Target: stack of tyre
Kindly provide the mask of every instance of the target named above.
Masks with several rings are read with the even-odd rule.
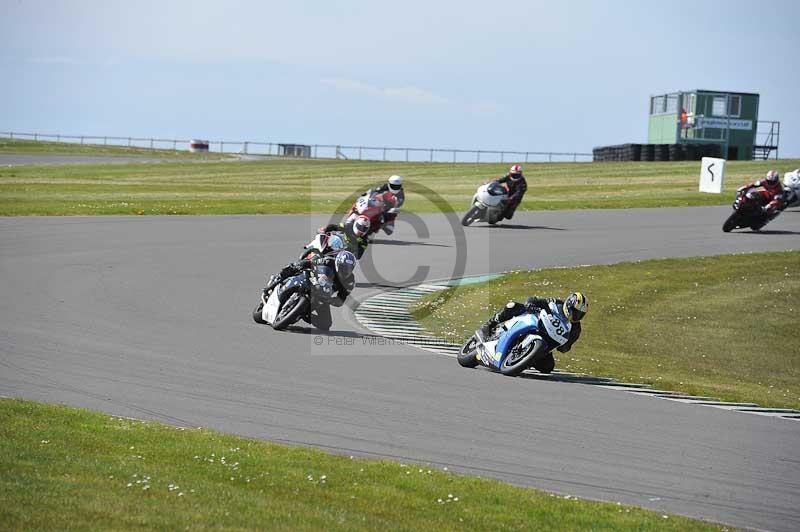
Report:
[[[597,162],[620,161],[674,161],[699,160],[703,157],[719,157],[721,152],[720,146],[715,144],[639,144],[628,143],[624,144],[593,148],[593,160]]]

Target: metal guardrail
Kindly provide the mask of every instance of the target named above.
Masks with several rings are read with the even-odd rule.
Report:
[[[315,145],[309,145],[311,159],[334,159],[387,161],[458,163],[553,162],[592,162],[592,153],[527,151],[515,150],[474,150],[442,148],[388,147],[338,145]],[[145,149],[165,149],[177,151],[188,151],[190,139],[171,139],[124,136],[69,135],[61,134],[13,132],[0,132],[0,137],[48,142],[63,142],[96,146],[112,146]],[[291,143],[277,142],[209,140],[209,151],[216,153],[238,154],[257,156],[285,157],[280,152],[280,146]]]

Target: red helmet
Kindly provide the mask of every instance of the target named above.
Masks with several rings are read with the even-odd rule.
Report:
[[[371,226],[370,219],[366,216],[362,215],[357,217],[353,223],[353,233],[358,237],[362,237],[368,234]]]
[[[774,170],[770,170],[766,175],[762,183],[765,189],[773,193],[779,192],[782,188],[779,178],[779,173]]]
[[[516,179],[522,177],[523,173],[523,170],[521,165],[517,164],[511,166],[509,171],[509,175],[512,179]]]

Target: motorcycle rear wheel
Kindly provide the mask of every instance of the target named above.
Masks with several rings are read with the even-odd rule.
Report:
[[[293,324],[301,318],[306,313],[309,303],[308,299],[302,293],[295,292],[286,301],[279,311],[272,325],[273,329],[278,330],[282,330]]]
[[[458,363],[463,367],[469,368],[473,368],[479,365],[479,362],[477,358],[477,351],[475,348],[477,341],[474,335],[464,345],[457,356]]]
[[[476,215],[480,213],[481,207],[473,206],[464,216],[461,222],[463,226],[470,226],[473,222],[477,220]]]
[[[500,371],[503,375],[510,376],[517,376],[530,367],[540,358],[544,357],[547,352],[546,348],[542,340],[537,339],[530,344],[523,353],[515,353],[514,350],[517,346],[512,347],[512,351],[503,361],[500,367]]]

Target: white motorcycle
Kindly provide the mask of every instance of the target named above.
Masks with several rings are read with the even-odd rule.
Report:
[[[484,221],[490,224],[495,224],[503,219],[503,213],[506,209],[508,197],[508,189],[497,181],[494,181],[480,186],[477,191],[472,200],[472,206],[462,219],[462,226],[468,226],[477,221]]]
[[[793,200],[787,205],[787,208],[800,206],[800,168],[791,172],[784,173],[784,179],[783,184],[785,188],[790,189],[794,192]]]

